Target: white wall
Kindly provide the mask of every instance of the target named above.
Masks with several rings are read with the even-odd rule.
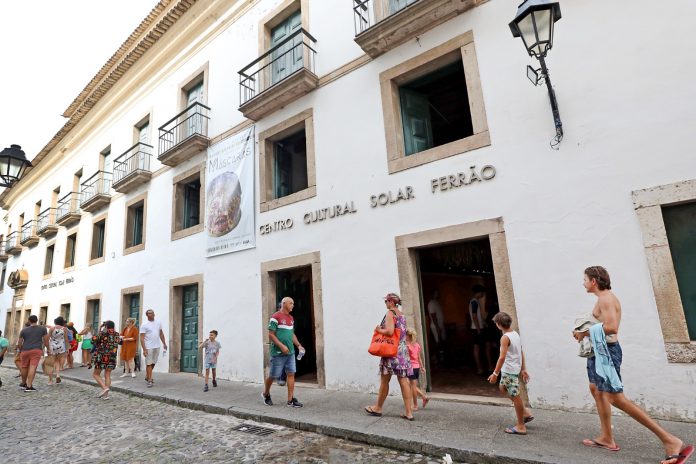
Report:
[[[56,316],[63,298],[73,301],[73,320],[81,321],[85,295],[103,292],[104,317],[118,319],[120,288],[144,284],[144,307],[155,307],[159,319],[168,320],[168,279],[204,272],[204,334],[213,327],[221,332],[220,376],[259,382],[262,377],[261,262],[313,251],[321,251],[327,388],[362,390],[376,388],[378,363],[365,351],[373,328],[384,310],[380,296],[399,289],[393,236],[496,217],[504,220],[519,323],[531,374],[530,398],[535,406],[589,410],[591,405],[584,364],[570,335],[573,319],[589,311],[595,299],[582,289],[582,269],[598,263],[607,266],[624,310],[621,339],[625,357],[622,371],[627,394],[652,411],[667,416],[696,419],[693,397],[696,366],[667,363],[639,227],[629,194],[634,190],[696,177],[696,165],[691,148],[696,74],[696,34],[690,25],[696,6],[685,0],[676,1],[670,9],[657,9],[648,1],[633,2],[630,17],[618,3],[591,1],[561,3],[563,12],[548,61],[566,134],[559,152],[548,148],[555,129],[545,89],[532,87],[524,75],[529,59],[519,39],[512,39],[507,24],[516,11],[512,3],[491,1],[411,41],[257,122],[257,133],[307,108],[314,108],[317,197],[257,215],[257,226],[289,217],[296,221],[292,230],[257,237],[257,249],[204,259],[204,233],[170,242],[172,177],[203,161],[202,155],[174,169],[164,170],[148,184],[147,243],[143,252],[122,256],[124,203],[139,191],[114,199],[108,212],[106,263],[86,266],[92,220],[86,213],[80,225],[78,263],[74,284],[49,291],[40,291],[45,241],[8,262],[8,273],[24,264],[31,274],[26,301],[37,313],[40,302],[50,301],[49,320]],[[467,30],[473,30],[492,146],[397,173],[388,175],[378,74]],[[153,108],[152,141],[157,142],[154,129],[177,113],[177,89],[185,78],[209,60],[209,106],[213,107],[210,133],[214,136],[242,121],[238,108],[237,71],[257,57],[257,22],[280,1],[264,1],[171,71],[152,77],[135,97],[110,110],[115,115],[68,152],[53,170],[8,211],[13,224],[23,210],[29,217],[38,198],[47,203],[56,184],[68,187],[78,166],[85,166],[85,179],[96,169],[97,153],[110,143],[116,156],[131,145],[133,124]],[[321,76],[363,54],[353,40],[351,8],[331,10],[324,1],[310,1],[310,31],[317,39],[316,69]],[[497,177],[491,181],[449,192],[431,194],[429,179],[487,164],[496,165]],[[308,226],[301,222],[305,212],[353,200],[359,212]],[[413,185],[416,199],[393,206],[371,209],[369,195]],[[56,244],[56,265],[62,265],[66,231],[61,227]],[[2,308],[11,306],[11,289],[0,294]]]

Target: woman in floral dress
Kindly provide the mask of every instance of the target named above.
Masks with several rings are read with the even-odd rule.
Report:
[[[118,332],[115,331],[115,323],[109,320],[103,323],[105,330],[101,330],[92,339],[93,344],[96,349],[92,359],[94,366],[93,377],[102,389],[98,397],[108,401],[109,393],[111,382],[111,371],[116,368],[118,347],[121,338]],[[101,370],[104,370],[104,380],[101,379]]]
[[[401,329],[397,356],[393,358],[381,358],[379,366],[380,380],[380,387],[376,405],[365,407],[365,411],[372,416],[382,416],[383,405],[389,392],[389,385],[392,375],[396,375],[401,389],[405,410],[401,417],[410,421],[414,420],[411,407],[412,403],[412,395],[408,376],[413,374],[407,345],[406,320],[400,309],[401,301],[399,296],[393,292],[383,298],[387,308],[387,312],[382,322],[376,329],[378,333],[389,336],[393,335],[395,329]]]

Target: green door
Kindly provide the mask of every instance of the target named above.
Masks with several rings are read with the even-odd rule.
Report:
[[[302,43],[302,36],[298,35],[293,40],[286,43],[272,54],[271,58],[272,62],[271,67],[271,85],[281,81],[302,67],[303,50]],[[285,40],[301,27],[301,12],[298,10],[280,24],[271,30],[271,49]]]
[[[133,294],[130,296],[129,313],[129,317],[135,319],[135,327],[139,327],[140,323],[139,319],[140,311],[140,294]]]
[[[405,153],[406,156],[426,150],[433,147],[433,136],[428,97],[407,88],[399,88],[400,94]]]
[[[100,324],[100,300],[93,300],[92,302],[91,315],[91,319],[92,333],[96,335],[98,333],[98,329]]]
[[[693,285],[696,281],[696,203],[679,205],[663,208],[663,216],[668,238],[669,246],[673,261],[683,308],[686,319],[690,340],[696,341],[696,285]]]
[[[198,337],[198,289],[197,285],[183,287],[182,327],[181,372],[198,373],[198,349],[197,345]]]

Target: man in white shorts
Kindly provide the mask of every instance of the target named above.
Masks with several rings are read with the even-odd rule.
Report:
[[[147,320],[140,326],[140,340],[143,351],[143,356],[145,357],[146,373],[145,379],[148,387],[153,387],[153,380],[152,376],[154,367],[158,359],[160,350],[160,339],[164,350],[164,354],[166,354],[167,346],[161,323],[155,320],[155,315],[153,309],[147,309],[146,314]]]

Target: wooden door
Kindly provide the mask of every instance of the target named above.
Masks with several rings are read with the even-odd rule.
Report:
[[[426,150],[433,146],[433,139],[432,126],[430,116],[429,102],[426,96],[409,89],[401,88],[400,93],[402,120],[404,139],[405,156]]]
[[[182,287],[182,325],[181,362],[180,371],[187,372],[198,373],[198,367],[198,287],[196,285]]]
[[[298,35],[293,40],[289,41],[282,46],[271,55],[271,85],[281,81],[302,67],[303,59],[302,36]],[[271,48],[272,48],[284,41],[301,27],[301,12],[298,10],[277,26],[271,30]]]

